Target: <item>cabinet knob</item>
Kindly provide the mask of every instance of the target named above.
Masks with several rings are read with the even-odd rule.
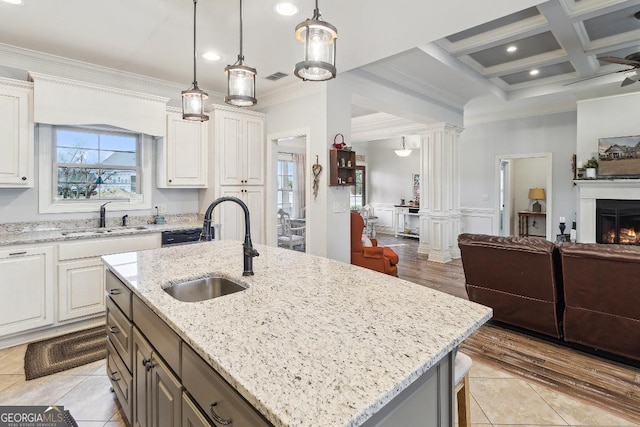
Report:
[[[173,180],[169,179],[168,182],[171,183],[172,181]]]
[[[211,415],[215,422],[222,425],[229,425],[232,423],[232,419],[224,419],[215,413],[214,409],[217,405],[217,402],[215,402],[210,405],[210,411]]]
[[[23,180],[24,181],[28,180],[27,179],[27,177],[24,176],[20,178]]]

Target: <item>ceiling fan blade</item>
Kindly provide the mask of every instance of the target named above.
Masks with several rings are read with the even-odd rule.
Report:
[[[635,67],[640,67],[640,62],[638,61],[615,57],[609,56],[604,56],[606,57],[601,57],[597,58],[598,60],[613,63],[627,65]]]
[[[638,81],[639,80],[634,80],[628,77],[624,79],[621,85],[621,87],[624,87],[634,83]]]
[[[580,79],[563,85],[563,86],[567,86],[585,81],[612,74],[631,71],[635,69],[636,68],[631,68],[629,69],[621,70],[600,74],[593,76]]]

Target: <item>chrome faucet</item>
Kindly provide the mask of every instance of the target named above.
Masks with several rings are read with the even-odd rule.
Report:
[[[214,208],[219,204],[226,201],[231,201],[237,203],[244,210],[245,228],[245,236],[243,246],[243,276],[250,276],[254,275],[252,264],[252,258],[260,255],[258,251],[253,248],[251,240],[250,229],[250,216],[248,208],[244,202],[235,197],[220,197],[211,203],[207,209],[205,214],[202,232],[201,231],[200,241],[212,241],[212,234],[211,219]]]
[[[100,206],[100,215],[99,226],[100,228],[104,228],[106,223],[106,204],[111,203],[109,200],[108,202],[106,202]]]

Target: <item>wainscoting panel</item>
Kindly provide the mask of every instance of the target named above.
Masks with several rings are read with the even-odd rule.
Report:
[[[461,227],[460,231],[463,233],[486,234],[493,235],[497,235],[499,231],[494,229],[494,220],[495,210],[487,208],[461,208],[462,219],[461,222]]]

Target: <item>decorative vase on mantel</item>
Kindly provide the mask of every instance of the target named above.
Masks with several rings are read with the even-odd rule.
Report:
[[[587,161],[584,166],[585,168],[585,172],[587,180],[588,179],[595,179],[596,177],[596,171],[598,166],[598,162],[595,157],[593,157]]]

